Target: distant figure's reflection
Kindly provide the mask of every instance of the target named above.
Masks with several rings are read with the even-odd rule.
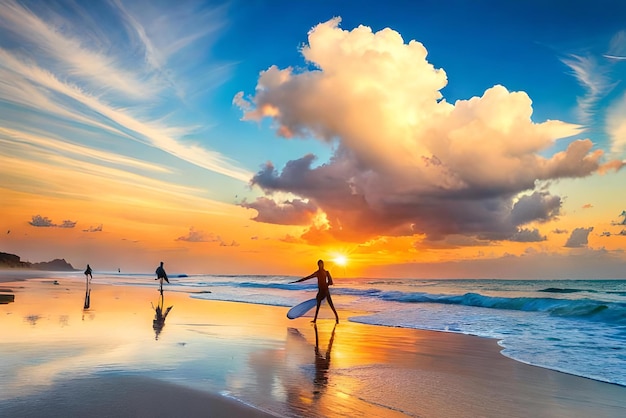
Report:
[[[317,324],[314,324],[315,336],[315,367],[314,390],[314,395],[319,396],[328,383],[328,373],[330,366],[332,345],[334,340],[336,324],[333,328],[331,333],[325,355],[320,352],[319,345],[319,340]]]
[[[159,335],[164,327],[166,318],[173,306],[169,306],[164,311],[164,298],[162,288],[160,290],[160,297],[156,307],[154,305],[152,306],[155,311],[155,316],[153,322],[153,328],[155,332],[155,339],[158,340]]]
[[[92,274],[92,270],[89,264],[88,263],[86,269],[84,272],[86,280],[86,291],[85,296],[84,305],[83,309],[89,309],[90,307],[90,300],[91,282],[93,278]]]

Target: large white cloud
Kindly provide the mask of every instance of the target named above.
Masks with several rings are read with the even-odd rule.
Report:
[[[344,240],[360,240],[375,235],[409,235],[423,232],[432,240],[451,234],[462,234],[494,239],[512,238],[527,223],[548,220],[559,214],[561,199],[546,192],[533,192],[537,182],[560,178],[587,176],[601,168],[602,150],[592,151],[592,141],[573,140],[565,150],[546,158],[545,153],[557,140],[580,134],[581,126],[553,120],[537,123],[532,120],[532,101],[525,92],[511,92],[499,84],[487,90],[480,96],[448,104],[440,92],[447,84],[447,74],[428,62],[426,48],[417,41],[405,42],[397,32],[387,29],[374,33],[364,25],[350,31],[339,29],[340,19],[336,18],[313,27],[301,52],[312,68],[298,72],[273,66],[260,75],[255,95],[245,99],[242,92],[235,99],[242,109],[246,120],[273,119],[281,137],[311,136],[333,144],[335,152],[331,160],[316,167],[312,154],[290,162],[279,173],[270,162],[251,181],[269,194],[279,191],[289,192],[313,203],[326,214],[329,223],[326,231],[310,229],[308,237],[319,231]],[[259,220],[276,218],[267,212],[273,208],[265,203],[256,205]],[[518,197],[525,192],[529,197]]]

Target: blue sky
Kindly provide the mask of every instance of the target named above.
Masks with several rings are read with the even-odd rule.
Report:
[[[391,264],[394,272],[412,269],[420,260],[434,264],[458,261],[493,260],[508,256],[572,257],[571,248],[624,263],[620,194],[626,150],[626,3],[619,1],[254,1],[67,1],[49,2],[3,0],[0,7],[0,162],[7,205],[6,230],[25,228],[21,240],[5,237],[0,245],[34,259],[51,256],[50,239],[34,219],[75,220],[81,231],[99,231],[102,242],[141,242],[146,230],[161,225],[169,232],[167,248],[125,248],[147,264],[163,250],[191,259],[206,251],[210,243],[241,248],[223,260],[237,260],[242,252],[263,253],[257,246],[261,237],[278,244],[271,251],[311,255],[321,245],[368,260],[368,250],[379,275]],[[89,257],[78,233],[66,251],[81,261]]]

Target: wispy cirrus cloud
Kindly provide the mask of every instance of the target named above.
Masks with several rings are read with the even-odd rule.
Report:
[[[133,3],[123,4],[120,0],[112,3],[119,12],[119,17],[127,28],[130,37],[134,38],[141,47],[146,63],[163,85],[171,87],[177,96],[183,99],[196,91],[204,84],[211,81],[213,76],[207,73],[204,67],[202,78],[194,78],[192,90],[188,89],[190,85],[187,81],[189,74],[197,70],[198,56],[206,52],[219,33],[227,24],[226,11],[224,6],[199,7],[199,3],[186,1],[177,2],[164,11],[161,7],[150,3]],[[171,61],[175,61],[178,73],[186,75],[181,77],[171,70],[172,66]],[[221,64],[216,64],[214,68],[224,68]],[[170,18],[164,18],[165,12]],[[217,74],[224,73],[215,70]]]
[[[49,137],[45,137],[26,133],[15,130],[0,127],[0,142],[7,141],[11,141],[13,145],[20,144],[27,146],[36,146],[57,153],[64,153],[81,157],[82,158],[88,157],[94,160],[124,166],[136,168],[148,171],[169,173],[171,169],[159,165],[134,158],[110,152],[99,150],[93,148],[56,139]]]
[[[0,21],[4,29],[19,37],[21,42],[25,42],[37,49],[37,53],[46,56],[51,67],[73,77],[83,78],[94,89],[111,89],[130,97],[147,99],[146,94],[154,94],[158,92],[158,84],[153,81],[146,82],[145,76],[135,70],[125,70],[120,68],[121,62],[111,55],[107,55],[95,46],[106,47],[111,45],[105,37],[94,38],[99,33],[95,31],[78,31],[81,27],[73,24],[54,11],[52,7],[44,9],[48,19],[47,21],[35,14],[31,10],[12,0],[8,0],[0,4]]]
[[[622,30],[615,34],[612,38],[610,42],[608,51],[603,55],[606,59],[620,61],[626,60],[626,30]]]
[[[588,124],[592,121],[597,109],[597,103],[614,87],[614,83],[607,74],[607,69],[599,63],[594,57],[571,54],[567,57],[560,60],[571,69],[578,82],[585,90],[585,95],[578,98],[578,112],[581,123]]]
[[[607,112],[606,122],[607,126],[607,132],[611,140],[611,151],[617,155],[623,155],[624,151],[626,151],[626,92],[621,97],[614,101]],[[626,163],[626,159],[622,162]]]
[[[120,1],[90,10],[90,14],[76,3],[68,4],[64,11],[82,18],[73,20],[44,5],[37,8],[37,13],[14,1],[10,0],[0,4],[0,53],[0,76],[5,82],[0,84],[0,100],[42,117],[88,126],[161,150],[183,161],[246,183],[253,174],[224,155],[208,148],[198,141],[194,143],[188,139],[202,124],[172,123],[172,113],[187,106],[177,98],[184,97],[188,88],[193,93],[198,86],[186,85],[182,87],[175,82],[177,71],[188,71],[180,66],[171,66],[168,58],[187,58],[181,54],[190,52],[194,43],[219,30],[221,15],[209,9],[196,13],[192,3],[185,3],[171,9],[181,22],[159,11],[144,23],[140,23],[150,9],[149,5],[133,14]],[[10,121],[13,128],[27,132],[31,130],[27,122],[18,127],[19,121]],[[76,25],[75,21],[90,21],[93,25]],[[107,19],[92,14],[97,12],[105,13]],[[199,60],[183,60],[181,62],[195,62]]]
[[[573,54],[561,60],[568,66],[579,83],[585,90],[585,95],[578,99],[578,113],[582,123],[588,124],[601,112],[605,112],[604,117],[605,126],[601,127],[606,131],[611,141],[610,150],[614,155],[621,155],[626,149],[626,93],[622,93],[607,106],[605,111],[599,108],[598,104],[610,94],[621,81],[622,77],[619,73],[616,79],[613,72],[626,58],[626,31],[622,30],[616,33],[611,39],[607,52],[596,58],[592,55],[579,55]],[[626,159],[622,163],[626,163]]]

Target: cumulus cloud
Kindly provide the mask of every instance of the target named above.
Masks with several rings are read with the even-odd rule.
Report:
[[[547,240],[546,236],[541,235],[538,229],[531,229],[523,228],[518,231],[511,237],[510,241],[523,242],[538,242]]]
[[[52,220],[45,216],[38,215],[34,215],[28,223],[32,226],[39,227],[47,227],[70,228],[74,228],[77,222],[69,220],[65,220],[60,224],[55,224]]]
[[[534,221],[548,221],[555,218],[559,213],[561,205],[561,201],[560,197],[551,195],[545,192],[536,192],[530,195],[521,196],[517,202],[512,206],[511,215],[514,224],[519,225]]]
[[[564,247],[573,248],[586,247],[588,243],[588,236],[593,230],[593,226],[588,228],[577,228],[573,230]]]
[[[571,140],[563,151],[547,157],[545,152],[559,140],[580,134],[581,126],[553,120],[536,123],[532,119],[532,101],[525,92],[511,92],[499,84],[488,89],[481,96],[448,104],[441,92],[448,82],[446,72],[428,63],[426,47],[414,40],[405,43],[400,34],[390,29],[374,32],[363,25],[349,32],[339,27],[340,19],[336,18],[313,27],[301,52],[310,66],[300,71],[272,66],[260,74],[254,96],[237,95],[234,101],[243,109],[243,119],[256,121],[266,118],[274,120],[277,134],[285,138],[312,137],[330,144],[334,148],[330,161],[318,163],[314,155],[307,155],[288,162],[280,172],[269,162],[252,178],[251,184],[263,190],[266,196],[244,206],[258,211],[257,221],[302,224],[315,208],[327,218],[327,224],[311,226],[302,237],[311,243],[331,240],[363,241],[378,235],[397,236],[423,234],[431,241],[453,234],[473,236],[479,239],[511,239],[527,223],[549,221],[559,215],[562,199],[545,191],[534,191],[539,184],[555,179],[583,177],[605,168],[602,150],[593,150],[593,143],[587,139]],[[277,192],[291,193],[301,199],[279,205],[270,203],[270,197]],[[307,203],[306,207],[295,207],[293,202]]]
[[[271,199],[262,197],[253,202],[249,203],[245,201],[240,205],[243,207],[257,210],[258,214],[253,220],[269,223],[287,225],[304,225],[309,224],[317,212],[317,208],[314,204],[297,199],[278,203]]]

